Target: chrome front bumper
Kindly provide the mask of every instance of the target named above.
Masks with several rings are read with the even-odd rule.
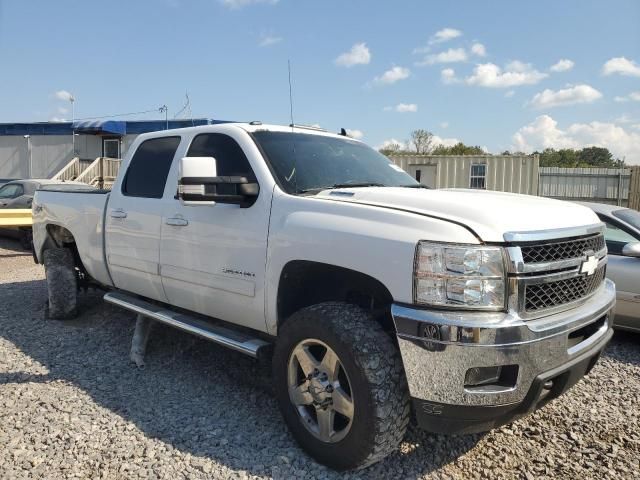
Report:
[[[392,312],[410,392],[413,399],[421,400],[421,408],[429,415],[440,415],[449,407],[486,407],[515,406],[529,399],[533,385],[549,372],[572,368],[583,358],[595,360],[612,335],[612,310],[615,304],[615,285],[607,279],[598,292],[581,305],[569,310],[533,320],[526,320],[509,313],[470,312],[425,310],[393,304]],[[518,373],[509,384],[499,384],[476,386],[465,386],[465,377],[471,368],[507,366]],[[577,374],[572,370],[572,378],[585,375],[585,369]]]

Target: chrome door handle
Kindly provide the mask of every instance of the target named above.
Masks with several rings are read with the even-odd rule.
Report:
[[[127,217],[127,213],[122,209],[113,209],[115,210],[111,210],[110,215],[113,218],[125,218]]]
[[[178,217],[171,217],[166,219],[165,223],[167,224],[165,225],[176,226],[187,226],[189,222],[186,219]]]

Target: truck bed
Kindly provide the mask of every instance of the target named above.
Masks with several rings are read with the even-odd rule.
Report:
[[[98,190],[92,187],[85,188],[80,186],[76,189],[67,187],[61,189],[53,187],[36,191],[33,202],[33,239],[36,257],[42,262],[42,250],[49,233],[44,225],[57,225],[70,231],[76,241],[77,248],[83,264],[90,276],[104,285],[112,285],[104,257],[104,234],[103,230],[105,210],[110,192],[106,190]]]

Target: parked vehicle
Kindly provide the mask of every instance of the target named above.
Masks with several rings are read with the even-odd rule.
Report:
[[[309,128],[270,126],[255,122],[205,126],[140,135],[129,150],[111,193],[37,191],[33,204],[35,252],[46,273],[50,318],[67,318],[75,315],[77,282],[90,281],[109,289],[104,300],[253,356],[271,361],[275,394],[287,426],[304,449],[317,460],[336,469],[362,468],[392,453],[404,436],[412,409],[420,426],[434,432],[465,433],[491,429],[528,413],[560,395],[591,370],[612,334],[610,313],[615,301],[615,285],[603,277],[607,260],[602,224],[592,211],[576,204],[535,197],[475,190],[429,190],[383,156],[357,140]]]
[[[53,185],[59,190],[67,188],[77,189],[82,187],[84,184],[73,182],[63,182],[55,180],[43,179],[24,179],[22,180],[12,180],[0,187],[0,209],[31,209],[33,198],[36,190],[40,188],[46,188]],[[24,249],[31,249],[31,227],[7,227],[5,228],[0,228],[0,235],[7,236],[19,239]]]
[[[615,328],[640,332],[640,211],[605,204],[589,203],[581,203],[592,209],[606,226],[605,236],[609,257],[607,269],[607,275],[616,285],[617,302],[614,321]]]

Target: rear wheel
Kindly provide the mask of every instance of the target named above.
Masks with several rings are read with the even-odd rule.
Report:
[[[48,318],[53,319],[69,319],[74,318],[77,314],[76,304],[77,298],[77,278],[73,254],[70,249],[62,248],[53,248],[44,251],[43,258],[48,294]]]
[[[280,329],[275,349],[273,363],[276,397],[285,420],[295,438],[310,455],[323,464],[339,470],[362,468],[380,460],[396,449],[405,434],[410,412],[408,391],[401,360],[397,349],[391,339],[366,311],[356,306],[342,303],[324,303],[302,309],[293,315]]]

